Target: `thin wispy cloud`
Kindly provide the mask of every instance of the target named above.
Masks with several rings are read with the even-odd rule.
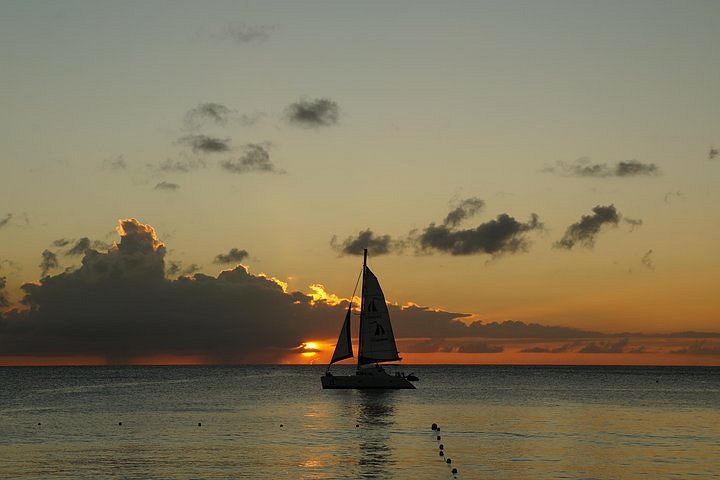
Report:
[[[184,124],[187,129],[197,129],[207,125],[226,126],[234,111],[221,103],[208,102],[202,103],[187,112],[184,118]]]
[[[103,160],[103,167],[110,170],[117,171],[127,170],[128,166],[126,161],[123,155],[119,155],[114,157]]]
[[[642,256],[641,260],[641,264],[643,265],[647,268],[651,270],[655,270],[655,266],[653,258],[654,253],[652,249],[650,249]]]
[[[454,227],[461,223],[464,220],[470,218],[483,209],[486,203],[482,199],[476,198],[468,198],[460,202],[459,205],[449,212],[442,224],[449,227]]]
[[[225,25],[221,31],[216,36],[220,39],[226,40],[231,40],[239,44],[260,44],[266,42],[270,37],[271,32],[275,29],[275,26],[253,24],[255,25],[240,23],[230,23]]]
[[[225,170],[232,173],[240,174],[257,172],[260,173],[285,173],[281,170],[278,170],[271,161],[269,151],[263,145],[257,144],[246,144],[240,148],[243,152],[241,156],[237,158],[224,160],[220,162],[220,166]]]
[[[13,216],[13,214],[9,213],[4,217],[5,218],[0,219],[0,228],[4,227],[9,223]]]
[[[159,164],[158,169],[163,172],[180,173],[186,173],[204,168],[208,165],[206,163],[203,159],[186,157],[184,158],[169,158]]]
[[[607,178],[608,177],[625,177],[654,176],[660,173],[659,167],[652,163],[644,163],[636,160],[620,161],[615,164],[599,163],[593,163],[587,158],[581,158],[571,162],[558,161],[554,167],[545,168],[544,171],[551,173],[555,173],[566,176]]]
[[[175,183],[164,181],[157,183],[154,188],[154,190],[169,191],[174,191],[180,189],[180,185],[179,185]]]
[[[339,105],[334,101],[326,98],[311,99],[302,99],[288,106],[286,110],[286,116],[289,122],[296,125],[305,127],[314,128],[331,126],[337,124],[339,119]]]

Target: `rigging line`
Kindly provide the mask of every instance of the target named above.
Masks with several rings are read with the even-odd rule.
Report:
[[[360,273],[358,276],[355,287],[354,287],[352,295],[350,301],[349,309],[352,309],[354,297],[361,278],[363,271],[362,273],[362,269]]]

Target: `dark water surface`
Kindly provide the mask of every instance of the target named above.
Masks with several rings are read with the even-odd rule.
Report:
[[[720,478],[720,368],[636,367],[405,366],[405,372],[414,371],[421,379],[415,391],[322,391],[319,378],[325,367],[293,366],[237,366],[228,367],[90,367],[0,368],[0,479],[145,479],[263,478],[276,479],[452,479],[451,467],[459,468],[458,479],[557,479]],[[449,467],[439,456],[439,442],[454,463]],[[440,443],[429,427],[434,422],[440,424]]]

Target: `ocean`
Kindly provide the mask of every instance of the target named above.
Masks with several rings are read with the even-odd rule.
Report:
[[[416,390],[388,391],[321,390],[320,381],[324,366],[0,367],[0,479],[442,479],[613,479],[720,478],[720,368],[646,367],[454,366],[403,366],[420,377]],[[337,374],[352,367],[333,367]],[[439,433],[430,429],[433,422],[440,426]]]

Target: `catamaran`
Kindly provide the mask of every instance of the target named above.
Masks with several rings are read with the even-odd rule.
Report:
[[[377,278],[367,266],[367,249],[365,249],[363,261],[360,316],[358,358],[356,372],[352,375],[333,375],[330,371],[330,365],[353,356],[351,333],[352,300],[349,305],[332,358],[325,373],[321,378],[322,388],[327,389],[414,389],[415,387],[409,380],[418,378],[410,375],[406,376],[399,372],[393,374],[389,373],[382,367],[381,363],[401,360],[398,353],[386,302]]]

